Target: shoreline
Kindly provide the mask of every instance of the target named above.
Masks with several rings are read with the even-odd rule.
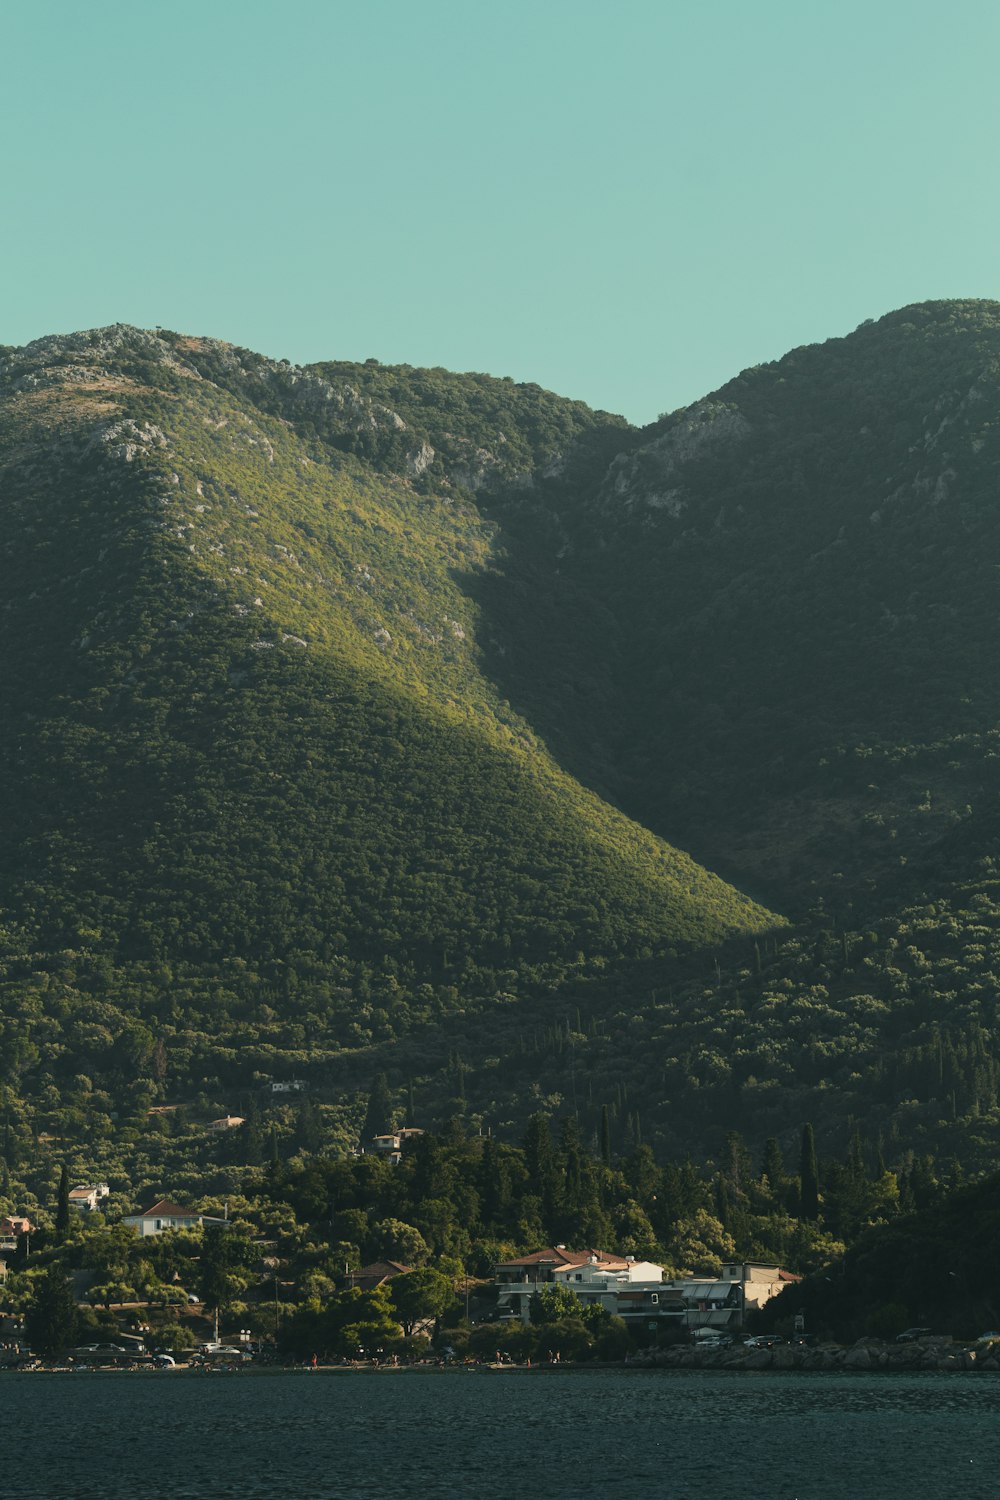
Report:
[[[862,1339],[849,1346],[825,1344],[814,1347],[778,1346],[772,1349],[733,1349],[704,1351],[685,1346],[639,1352],[622,1361],[562,1361],[533,1363],[462,1362],[403,1364],[362,1363],[303,1365],[266,1364],[216,1367],[182,1364],[169,1368],[141,1365],[125,1366],[37,1365],[0,1368],[0,1376],[37,1374],[177,1377],[200,1378],[286,1376],[427,1375],[438,1376],[514,1374],[543,1375],[566,1370],[575,1373],[616,1371],[627,1372],[671,1371],[689,1373],[860,1373],[909,1374],[918,1373],[983,1374],[1000,1373],[1000,1345],[982,1351],[941,1341],[901,1345],[883,1343],[874,1339]]]

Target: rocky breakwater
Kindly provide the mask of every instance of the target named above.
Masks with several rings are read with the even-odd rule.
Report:
[[[955,1344],[949,1339],[933,1339],[907,1344],[886,1343],[874,1338],[864,1338],[849,1346],[829,1342],[816,1345],[786,1344],[758,1348],[735,1345],[728,1348],[707,1350],[680,1345],[665,1349],[643,1351],[631,1357],[631,1364],[668,1369],[754,1371],[766,1370],[811,1372],[848,1371],[894,1373],[920,1371],[947,1373],[978,1372],[1000,1373],[1000,1343],[976,1349]]]

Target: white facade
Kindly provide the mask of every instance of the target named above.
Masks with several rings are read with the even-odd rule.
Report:
[[[106,1183],[78,1185],[69,1191],[69,1205],[85,1212],[95,1212],[103,1200],[110,1196],[110,1186]]]
[[[531,1297],[546,1285],[560,1285],[573,1292],[584,1306],[598,1303],[611,1313],[629,1320],[665,1321],[682,1327],[735,1328],[742,1326],[746,1310],[759,1308],[791,1281],[800,1279],[776,1267],[753,1263],[738,1263],[725,1266],[720,1277],[693,1277],[664,1281],[662,1267],[654,1263],[592,1254],[559,1253],[560,1247],[555,1251],[544,1252],[496,1267],[497,1313],[529,1322]]]
[[[159,1234],[170,1229],[194,1229],[206,1222],[211,1222],[204,1215],[177,1205],[168,1200],[160,1200],[142,1214],[126,1216],[122,1222],[135,1229],[141,1238]]]
[[[628,1290],[640,1301],[651,1296],[655,1305],[663,1274],[662,1267],[654,1263],[592,1253],[585,1258],[570,1252],[561,1264],[554,1259],[538,1260],[530,1256],[521,1264],[514,1262],[497,1268],[498,1311],[501,1316],[515,1316],[525,1323],[529,1322],[531,1297],[545,1285],[559,1285],[573,1292],[584,1306],[599,1304],[613,1314],[619,1313],[619,1297]]]

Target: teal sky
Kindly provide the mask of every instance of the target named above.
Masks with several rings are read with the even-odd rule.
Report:
[[[212,334],[297,363],[334,356],[474,369],[538,383],[643,421],[702,395],[745,367],[836,334],[912,300],[1000,296],[1000,192],[998,188],[1000,9],[993,1],[813,0],[498,0],[349,0],[7,0],[0,28],[0,175],[4,220],[0,243],[0,343],[117,321]]]

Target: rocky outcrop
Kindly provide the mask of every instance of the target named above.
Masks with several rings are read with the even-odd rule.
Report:
[[[612,462],[597,502],[607,509],[621,507],[660,513],[672,519],[680,519],[690,500],[683,485],[683,469],[707,453],[734,446],[750,433],[751,428],[743,414],[734,406],[712,401],[704,401],[672,417],[657,436],[634,452],[621,455]]]

